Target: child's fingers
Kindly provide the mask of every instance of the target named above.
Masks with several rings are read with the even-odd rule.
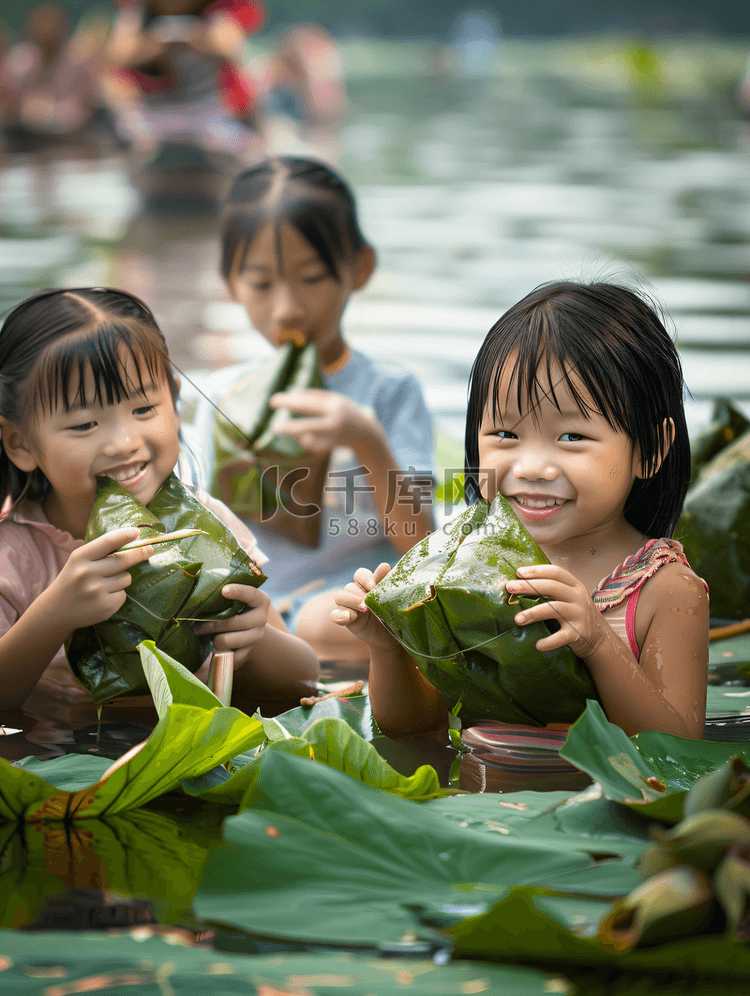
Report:
[[[347,626],[353,623],[359,618],[359,614],[356,610],[340,607],[331,611],[330,620],[339,625]]]
[[[358,568],[353,575],[353,583],[357,584],[366,592],[371,591],[377,583],[375,574],[366,568]],[[380,565],[379,569],[384,565]]]
[[[354,610],[360,613],[367,611],[367,608],[364,602],[363,593],[359,587],[352,582],[345,589],[341,590],[334,595],[334,600],[337,605],[343,608]]]
[[[102,558],[117,551],[124,545],[138,538],[141,532],[138,527],[125,527],[104,534],[86,543],[84,547],[92,560]]]
[[[286,392],[279,392],[271,396],[268,404],[273,408],[287,408],[296,414],[313,416],[321,414],[329,400],[330,392],[322,389],[307,388],[293,390]]]
[[[515,595],[522,595],[528,597],[545,597],[549,599],[566,600],[572,596],[572,586],[568,585],[563,582],[549,578],[538,577],[531,580],[508,580],[505,587],[508,592]]]
[[[264,605],[267,601],[270,605],[270,599],[267,593],[258,588],[248,585],[235,583],[225,585],[222,589],[222,595],[229,600],[235,600],[243,602],[247,606],[254,607]]]

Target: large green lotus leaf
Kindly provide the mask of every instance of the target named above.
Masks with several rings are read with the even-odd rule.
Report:
[[[366,741],[370,742],[380,734],[371,711],[369,696],[361,694],[347,697],[326,699],[311,706],[300,706],[277,715],[275,719],[291,736],[300,736],[314,723],[323,718],[339,718],[345,722]]]
[[[209,710],[222,707],[223,703],[208,687],[175,659],[155,646],[154,641],[144,641],[138,648],[144,673],[149,685],[156,710],[160,719],[164,718],[173,703],[194,706]],[[260,727],[259,736],[263,733]]]
[[[590,936],[590,904],[579,903],[577,908],[561,904],[556,897],[545,896],[541,890],[520,887],[513,890],[487,912],[469,918],[446,931],[454,941],[454,957],[552,965],[568,971],[575,967],[600,966],[623,972],[665,973],[681,977],[675,992],[717,993],[716,987],[702,988],[700,980],[723,978],[747,979],[750,974],[750,948],[722,935],[700,937],[616,954],[605,949],[595,937]],[[624,993],[641,993],[640,980],[633,979]],[[722,984],[721,993],[731,991]],[[668,991],[661,983],[658,992]],[[596,912],[602,913],[601,905],[597,903]],[[610,991],[605,985],[602,993]]]
[[[29,924],[47,896],[68,888],[111,890],[124,896],[149,898],[158,908],[161,923],[190,917],[190,901],[197,888],[208,847],[220,838],[220,819],[224,811],[203,807],[202,811],[193,812],[189,822],[144,808],[110,817],[105,820],[92,819],[64,824],[53,822],[6,824],[0,831],[0,889],[0,925],[7,927]]]
[[[684,798],[687,792],[698,779],[718,768],[730,758],[742,754],[750,762],[750,744],[715,743],[685,738],[649,730],[629,739],[620,727],[608,722],[600,704],[590,701],[586,711],[572,727],[559,754],[599,782],[607,798],[626,804],[636,812],[674,824],[682,818]]]
[[[225,846],[209,855],[194,906],[197,916],[257,934],[313,942],[383,946],[407,937],[428,940],[437,936],[426,920],[443,924],[485,910],[513,884],[524,883],[603,898],[626,893],[640,877],[623,862],[597,862],[583,851],[564,851],[528,840],[511,840],[452,825],[419,804],[374,790],[329,767],[269,749],[261,755],[259,777],[243,802],[248,808],[224,821]]]
[[[708,462],[689,489],[675,535],[683,543],[686,555],[695,572],[709,584],[711,616],[716,619],[739,620],[748,617],[750,602],[750,431],[747,431]]]
[[[714,457],[750,428],[750,421],[725,397],[719,397],[714,400],[714,407],[710,424],[691,444],[691,478],[694,482],[704,467]]]
[[[566,647],[543,654],[534,645],[551,630],[542,622],[520,628],[513,620],[520,607],[538,604],[542,599],[511,598],[504,585],[523,565],[548,562],[504,499],[500,495],[490,504],[482,499],[407,552],[388,575],[366,596],[366,603],[411,654],[426,677],[441,692],[449,709],[458,714],[465,727],[484,719],[535,725],[574,721],[584,709],[586,700],[597,695],[587,667]]]
[[[210,711],[193,706],[172,705],[153,731],[143,747],[107,777],[97,770],[98,779],[73,789],[55,786],[56,772],[60,769],[69,777],[71,761],[63,757],[20,767],[0,758],[0,821],[80,819],[114,814],[144,805],[155,798],[178,787],[182,779],[203,774],[257,744],[263,739],[262,724],[236,709],[224,707]],[[79,766],[83,763],[82,755],[73,755]]]
[[[209,618],[226,618],[244,609],[243,602],[226,600],[221,594],[222,585],[233,582],[258,586],[266,579],[221,521],[200,502],[172,473],[147,508],[109,477],[97,481],[97,495],[85,538],[91,540],[114,528],[130,525],[141,527],[143,539],[181,530],[199,528],[201,533],[155,546],[153,557],[130,570],[132,578],[124,605],[109,620],[74,632],[66,644],[66,655],[75,674],[91,693],[96,702],[103,702],[123,694],[137,695],[148,691],[137,648],[142,641],[150,639],[191,671],[198,670],[211,648],[211,637],[197,637],[193,631],[193,622]]]
[[[134,991],[141,996],[292,996],[374,996],[401,996],[412,991],[420,996],[457,996],[469,993],[495,993],[507,996],[547,996],[554,992],[563,996],[571,992],[556,975],[535,969],[467,961],[446,964],[431,959],[423,949],[419,958],[375,958],[372,954],[329,951],[287,951],[253,956],[185,946],[177,932],[160,936],[141,925],[136,936],[99,931],[77,932],[0,932],[0,959],[4,991],[19,996],[34,996],[81,992],[121,996]]]
[[[248,759],[240,768],[231,774],[224,769],[216,769],[200,778],[192,778],[183,782],[183,789],[191,795],[197,795],[205,800],[240,806],[247,793],[253,791],[261,772],[261,759],[268,751],[280,751],[315,761],[336,769],[365,784],[391,794],[415,800],[432,798],[445,792],[441,787],[437,773],[430,765],[423,764],[410,776],[399,773],[382,758],[374,746],[363,739],[341,718],[324,718],[316,721],[299,736],[278,736],[269,742],[257,757]],[[278,730],[284,729],[276,724]]]
[[[648,824],[625,807],[603,798],[597,785],[574,795],[563,791],[466,794],[431,800],[423,804],[423,808],[453,823],[493,835],[501,834],[507,839],[525,839],[566,850],[583,850],[601,857],[617,857],[633,867],[649,841]]]

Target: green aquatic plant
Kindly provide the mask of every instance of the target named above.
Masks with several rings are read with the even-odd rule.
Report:
[[[71,668],[98,704],[121,695],[143,694],[149,690],[141,665],[138,644],[149,639],[191,671],[197,671],[210,651],[211,637],[197,637],[192,628],[200,620],[229,618],[245,608],[244,603],[225,599],[220,590],[229,582],[259,586],[266,579],[224,524],[172,473],[146,508],[114,480],[104,477],[97,482],[97,493],[86,534],[87,541],[123,526],[138,526],[141,530],[140,542],[155,541],[155,552],[149,560],[131,568],[132,579],[124,606],[106,621],[74,632],[64,647]],[[162,542],[166,534],[180,533],[173,542]]]
[[[366,596],[366,604],[413,657],[423,674],[440,691],[450,711],[457,714],[465,727],[484,719],[535,725],[573,722],[582,712],[588,699],[596,698],[596,690],[587,667],[566,647],[548,652],[537,651],[535,644],[551,631],[543,622],[521,627],[513,621],[518,610],[545,600],[511,596],[504,587],[507,580],[515,578],[519,566],[548,562],[505,500],[500,495],[491,503],[482,499],[409,550],[383,580]]]

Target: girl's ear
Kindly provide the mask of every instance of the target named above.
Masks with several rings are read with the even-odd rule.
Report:
[[[368,282],[374,270],[377,263],[377,255],[373,247],[368,244],[366,244],[357,255],[354,267],[354,278],[353,289],[356,290],[362,289]]]
[[[16,424],[0,417],[0,427],[2,447],[9,459],[18,469],[29,473],[37,468],[38,464],[27,437]]]
[[[640,468],[638,476],[643,479],[651,478],[657,473],[672,445],[675,435],[675,426],[674,421],[671,417],[664,419],[661,430],[663,447],[661,455],[656,461],[655,466],[646,474],[641,460],[640,464]]]

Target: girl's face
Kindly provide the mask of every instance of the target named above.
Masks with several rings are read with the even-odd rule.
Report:
[[[551,552],[573,552],[571,544],[596,548],[599,540],[619,540],[633,531],[623,516],[624,506],[641,466],[629,436],[611,426],[603,415],[593,410],[594,404],[583,385],[576,384],[584,401],[592,408],[582,415],[559,371],[552,368],[551,375],[560,410],[540,386],[541,401],[535,410],[518,410],[515,381],[504,370],[499,386],[500,414],[493,416],[489,399],[479,431],[479,480],[483,497],[491,500],[499,492],[510,504],[532,537],[550,558]],[[509,359],[506,370],[513,367],[513,357]]]
[[[350,294],[365,285],[372,269],[368,250],[362,252],[353,262],[340,264],[338,281],[327,269],[314,248],[293,225],[283,223],[280,228],[280,255],[277,250],[273,224],[269,222],[258,231],[249,247],[243,271],[229,279],[230,289],[236,300],[243,304],[254,327],[276,348],[299,335],[306,343],[316,343],[323,367],[334,364],[343,354],[345,346],[341,333],[341,318]]]
[[[87,405],[66,411],[61,407],[52,413],[44,413],[32,423],[26,442],[29,466],[22,466],[23,471],[39,468],[50,482],[51,491],[44,505],[46,515],[54,525],[69,532],[76,538],[83,538],[95,498],[97,479],[104,476],[113,478],[144,505],[150,502],[175,466],[179,455],[179,422],[166,377],[162,374],[153,384],[142,363],[144,394],[138,392],[138,371],[128,352],[124,357],[123,383],[134,385],[130,396],[110,404],[94,401],[94,380],[89,368],[83,378]],[[78,384],[72,384],[72,397]]]

